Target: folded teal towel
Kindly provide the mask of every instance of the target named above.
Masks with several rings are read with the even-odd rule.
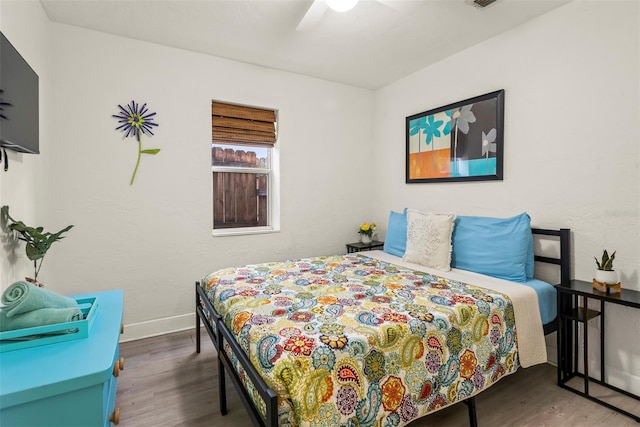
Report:
[[[68,322],[82,320],[82,313],[78,306],[74,308],[44,308],[30,311],[25,313],[21,313],[10,316],[5,309],[0,310],[0,332],[13,330]]]
[[[15,315],[39,309],[48,308],[68,308],[77,307],[77,302],[73,299],[38,287],[28,282],[21,281],[13,284],[5,290],[0,300],[5,307],[2,309],[6,311],[6,317],[9,318]]]

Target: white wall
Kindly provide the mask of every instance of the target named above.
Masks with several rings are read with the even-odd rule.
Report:
[[[53,248],[43,269],[43,280],[52,288],[67,294],[121,288],[125,291],[125,324],[129,324],[125,339],[190,327],[193,323],[194,282],[213,270],[233,265],[344,252],[346,242],[357,240],[357,224],[369,219],[373,199],[354,184],[369,164],[373,95],[370,91],[250,65],[58,24],[52,24],[52,75],[55,120],[51,130],[52,149],[47,155],[47,202],[52,208],[50,222],[61,227],[70,223],[75,225],[63,242]],[[281,229],[280,233],[212,238],[211,132],[210,105],[212,99],[278,109],[281,176]],[[142,157],[135,184],[128,186],[137,155],[137,142],[115,131],[117,106],[131,101],[147,102],[159,125],[153,137],[142,137],[143,148],[161,148],[159,155]]]
[[[10,153],[10,171],[0,174],[0,205],[8,204],[13,217],[54,232],[70,223],[75,225],[64,240],[55,244],[47,255],[39,276],[49,289],[65,294],[120,288],[125,290],[125,340],[193,326],[193,283],[202,276],[224,266],[341,252],[346,242],[357,240],[357,225],[370,219],[372,197],[349,183],[366,173],[371,157],[369,146],[373,94],[369,91],[269,69],[154,45],[49,22],[38,1],[1,1],[2,30],[40,76],[40,156]],[[278,109],[281,176],[281,233],[212,238],[212,207],[210,162],[210,101],[214,99]],[[160,155],[143,157],[134,186],[128,186],[137,151],[134,139],[123,140],[111,115],[130,100],[148,102],[159,123],[155,137],[142,139],[145,148],[160,147]],[[8,246],[3,230],[0,283],[2,289],[33,272],[31,263],[24,254],[24,244]]]
[[[572,230],[574,278],[590,281],[595,268],[594,255],[600,255],[603,248],[617,251],[615,266],[621,276],[623,287],[640,291],[639,164],[640,121],[639,94],[640,59],[639,2],[593,2],[575,1],[523,25],[420,71],[377,92],[374,113],[375,165],[380,172],[375,177],[377,192],[375,220],[385,224],[389,209],[401,210],[404,206],[473,215],[510,216],[526,210],[531,215],[533,226],[553,228],[567,227]],[[504,180],[469,183],[405,184],[405,117],[414,114],[499,89],[505,89],[505,137]],[[640,322],[640,311],[611,305],[607,310],[607,363],[611,381],[640,393],[640,342],[635,325]],[[592,346],[594,364],[592,372],[598,372],[597,346]],[[597,338],[594,320],[592,343]]]
[[[14,219],[21,220],[32,226],[45,225],[48,221],[43,200],[43,173],[44,157],[48,154],[51,140],[49,136],[50,110],[49,106],[50,98],[48,44],[49,21],[41,7],[39,2],[19,2],[2,0],[0,4],[0,29],[39,76],[40,106],[39,127],[41,156],[7,151],[9,159],[9,171],[0,170],[0,206],[8,205],[10,209],[9,213]],[[15,280],[34,276],[33,264],[26,257],[23,245],[7,234],[3,228],[6,224],[0,224],[0,289],[4,289]]]

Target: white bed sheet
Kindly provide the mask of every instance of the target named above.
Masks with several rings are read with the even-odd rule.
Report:
[[[493,290],[507,295],[512,301],[516,325],[516,336],[520,365],[525,368],[538,364],[547,362],[547,355],[542,322],[539,309],[537,293],[532,289],[525,286],[521,286],[509,281],[464,270],[456,269],[446,272],[403,261],[401,257],[389,254],[379,250],[360,253],[363,255],[383,261],[442,277]]]

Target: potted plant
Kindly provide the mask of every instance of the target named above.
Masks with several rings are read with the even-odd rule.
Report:
[[[38,275],[45,255],[53,243],[62,239],[62,234],[71,229],[73,225],[68,226],[56,233],[44,232],[43,227],[30,227],[26,225],[21,221],[14,220],[9,214],[9,207],[4,205],[1,209],[1,216],[3,223],[8,219],[12,221],[8,228],[19,233],[22,236],[18,238],[26,242],[26,254],[29,259],[33,261],[34,265],[34,278],[26,278],[26,280],[40,287],[45,286],[37,281]]]
[[[360,225],[358,233],[360,234],[362,243],[365,244],[371,243],[375,234],[377,227],[376,223],[364,223]]]
[[[615,250],[610,257],[606,249],[605,249],[602,256],[600,261],[597,257],[594,257],[597,265],[597,268],[595,276],[595,280],[600,283],[607,284],[618,284],[618,277],[617,273],[613,269],[613,263],[616,254]]]

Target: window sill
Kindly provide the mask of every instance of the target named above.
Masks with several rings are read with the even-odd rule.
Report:
[[[224,229],[212,230],[212,236],[216,237],[237,236],[244,235],[271,234],[280,232],[280,230],[272,227],[255,227],[251,228],[234,228]]]

